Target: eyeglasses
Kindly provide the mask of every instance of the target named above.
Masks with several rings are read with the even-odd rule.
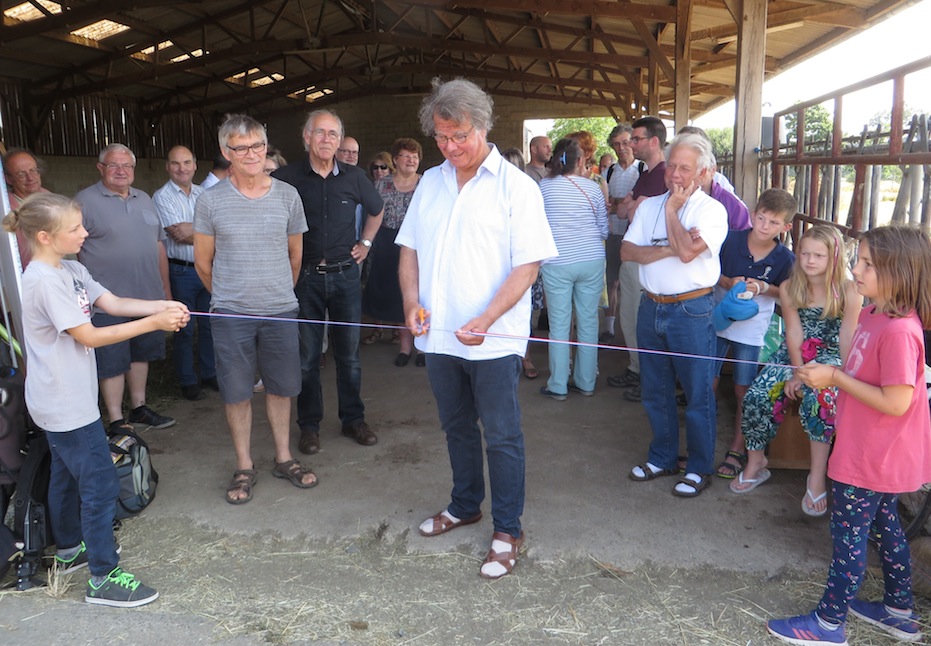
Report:
[[[370,168],[374,171],[375,170],[388,170],[390,166],[383,164],[372,164]]]
[[[640,142],[641,141],[649,140],[651,137],[632,136],[629,141],[630,144],[635,144]]]
[[[118,170],[126,172],[134,170],[136,164],[121,164],[109,163],[104,165],[107,170],[114,171]]]
[[[38,168],[34,168],[12,173],[13,177],[23,181],[29,177],[38,177],[41,173]]]
[[[668,243],[668,238],[665,237],[661,238],[652,238],[650,243],[654,246],[668,246],[669,242]]]
[[[250,151],[257,154],[265,150],[267,146],[267,142],[259,142],[251,145],[237,146],[236,147],[226,146],[232,153],[239,157],[245,157]]]
[[[326,130],[321,128],[317,128],[310,131],[310,134],[319,139],[341,139],[341,135],[340,132],[333,130]]]
[[[402,153],[397,155],[395,159],[414,161],[419,160],[419,155],[415,154],[406,154]]]
[[[611,143],[612,148],[613,147],[619,147],[630,146],[632,142],[632,139],[624,140],[618,141],[616,140]]]
[[[360,155],[358,150],[353,150],[341,148],[338,148],[337,151],[342,154],[350,156],[356,156]]]
[[[455,133],[451,136],[447,136],[438,134],[434,134],[433,138],[439,146],[445,146],[451,141],[458,145],[465,143],[471,133],[475,129],[473,124],[466,133]]]

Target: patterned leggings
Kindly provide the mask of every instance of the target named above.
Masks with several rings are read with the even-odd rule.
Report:
[[[829,570],[826,588],[817,609],[823,619],[840,624],[845,621],[849,604],[856,594],[867,566],[868,537],[871,529],[877,536],[885,586],[884,603],[892,608],[911,609],[913,604],[909,545],[904,536],[897,510],[897,495],[877,492],[834,481],[832,485],[833,500],[830,525],[833,544],[833,558]]]

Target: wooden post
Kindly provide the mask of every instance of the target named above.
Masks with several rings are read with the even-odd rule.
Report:
[[[675,46],[675,101],[674,114],[676,131],[688,124],[690,101],[691,39],[692,0],[676,0],[677,16]]]
[[[734,142],[734,184],[736,192],[747,204],[755,204],[758,194],[759,184],[758,179],[759,149],[761,145],[762,103],[762,86],[764,77],[765,44],[768,4],[766,0],[741,0],[739,4],[740,10],[736,20],[738,30],[736,108]],[[774,162],[775,183],[780,171]],[[774,138],[774,148],[778,147],[778,139]]]

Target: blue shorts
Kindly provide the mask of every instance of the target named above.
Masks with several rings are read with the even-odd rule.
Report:
[[[741,362],[758,362],[761,346],[755,346],[744,344],[717,336],[717,356],[724,359],[727,355],[729,347],[731,351],[731,357],[742,363],[733,363],[733,380],[735,385],[742,386],[750,386],[761,368],[758,364]],[[724,361],[717,361],[715,367],[715,375],[719,377]]]
[[[267,393],[282,397],[296,397],[301,391],[301,374],[298,323],[294,321],[270,321],[265,319],[216,317],[211,319],[218,381],[221,397],[226,404],[235,404],[252,398],[256,370],[261,377]],[[295,310],[274,315],[280,318],[296,318],[299,312]],[[219,314],[236,314],[226,310],[217,310]]]
[[[106,379],[119,376],[129,372],[131,363],[140,362],[150,362],[165,359],[165,341],[167,333],[159,329],[115,344],[98,347],[96,351],[97,370],[99,379]],[[92,318],[92,323],[97,327],[105,327],[123,323],[133,320],[134,318],[114,316],[102,312],[95,314]]]

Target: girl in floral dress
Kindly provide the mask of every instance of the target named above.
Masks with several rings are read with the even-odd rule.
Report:
[[[738,494],[748,493],[771,477],[763,449],[772,441],[788,407],[798,400],[801,423],[811,441],[811,465],[804,497],[801,502],[802,512],[812,516],[823,516],[827,511],[826,475],[827,463],[834,431],[836,387],[813,389],[801,383],[793,368],[812,361],[834,366],[842,365],[863,302],[846,273],[846,255],[841,234],[835,227],[815,226],[804,233],[800,240],[796,262],[789,279],[780,286],[780,302],[785,323],[785,340],[770,358],[768,364],[757,376],[744,399],[744,413],[742,424],[748,455],[747,467],[730,485],[732,492]]]

